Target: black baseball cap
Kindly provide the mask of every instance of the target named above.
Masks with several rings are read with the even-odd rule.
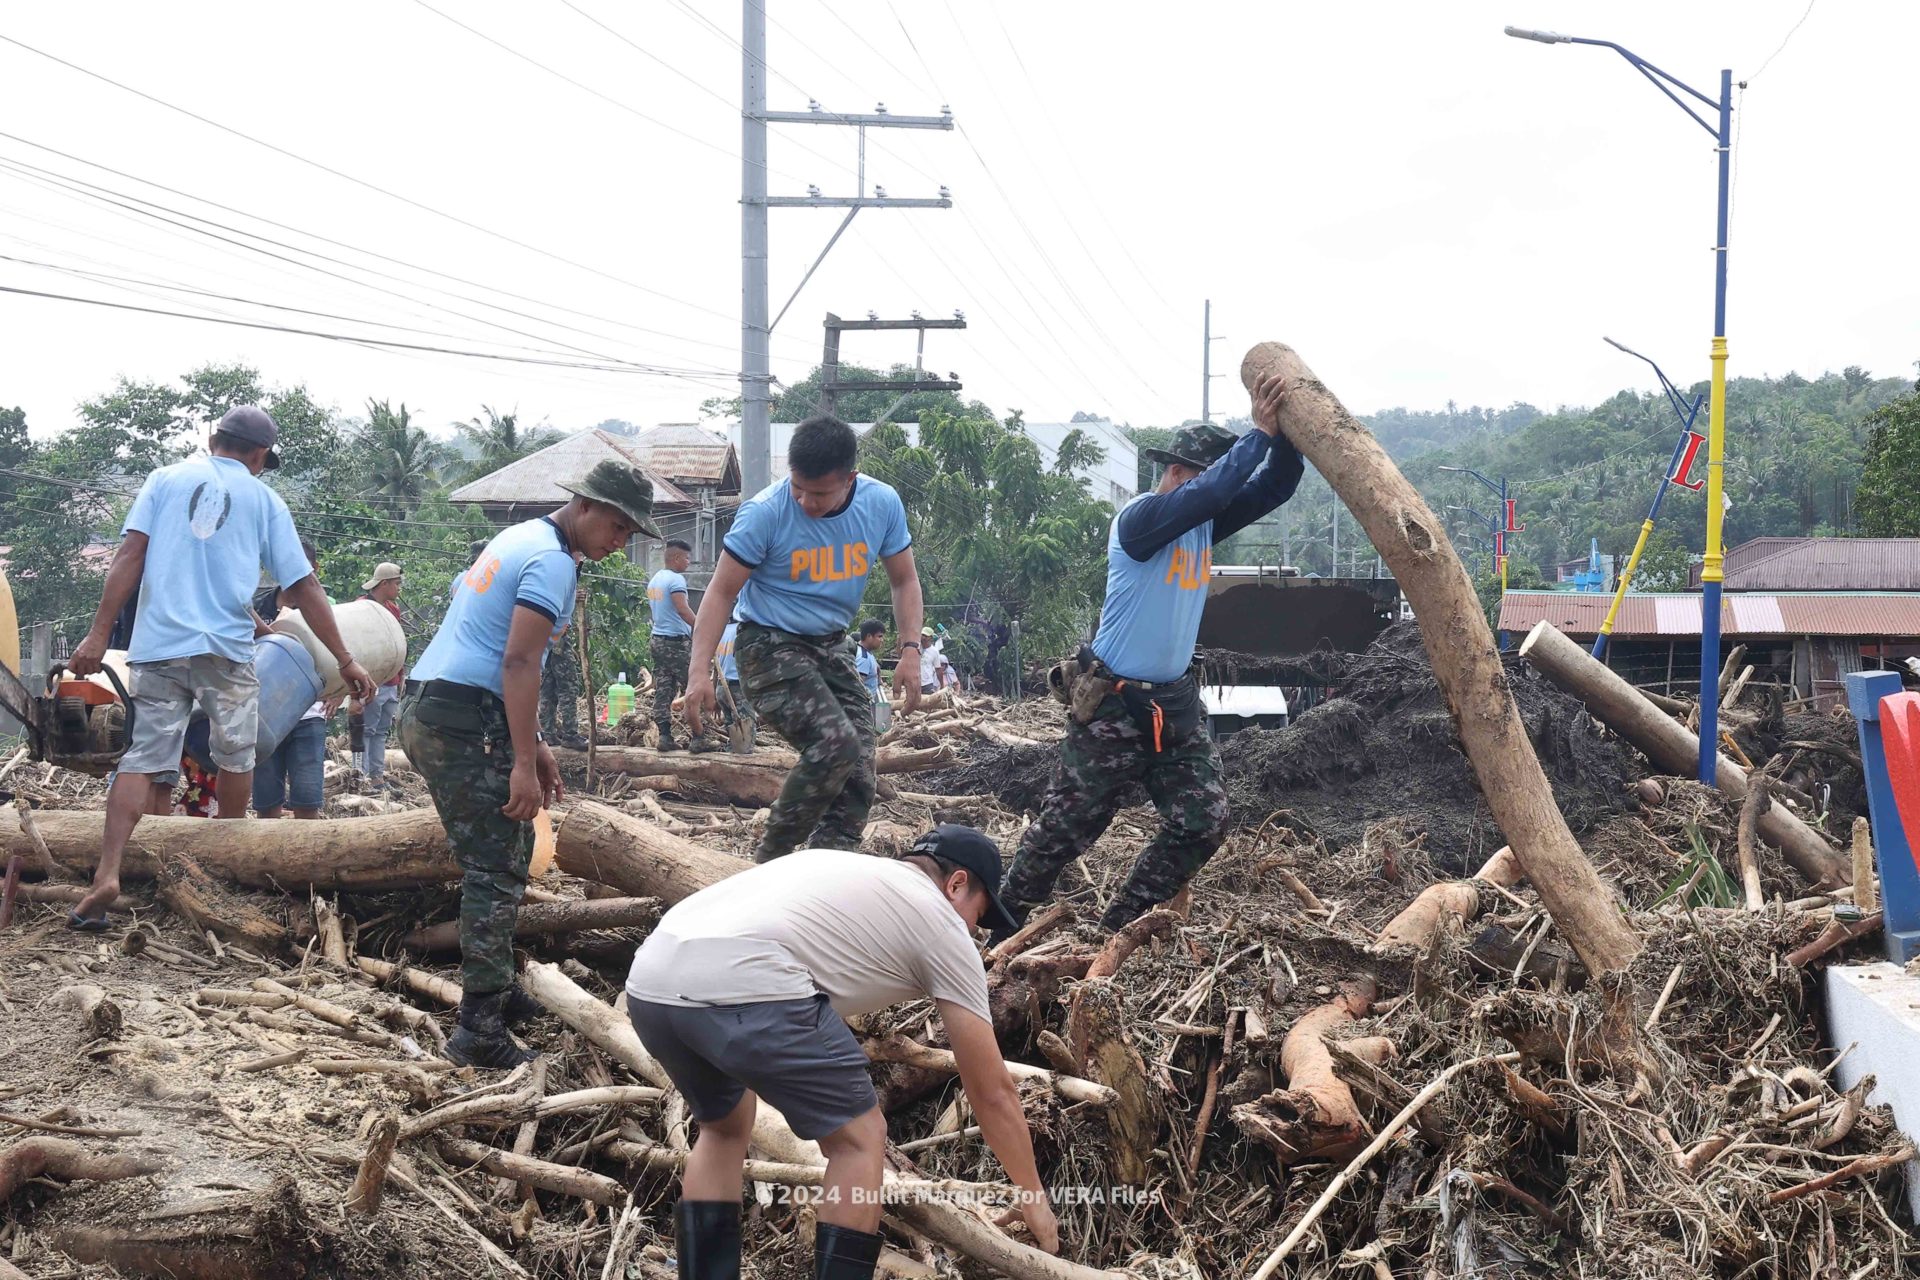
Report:
[[[1020,923],[999,899],[1002,875],[1001,853],[997,844],[983,832],[963,824],[939,824],[914,842],[907,854],[929,856],[965,869],[986,891],[990,907],[980,923],[992,930],[1016,930]]]
[[[277,443],[277,424],[266,411],[254,405],[240,405],[229,409],[216,426],[216,431],[253,446],[265,446],[268,450],[265,469],[278,469],[281,460],[274,448]]]

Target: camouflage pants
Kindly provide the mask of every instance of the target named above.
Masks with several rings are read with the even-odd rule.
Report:
[[[581,690],[581,676],[577,651],[566,642],[572,635],[570,630],[550,651],[542,670],[540,698],[540,722],[543,733],[549,741],[578,736],[578,709]]]
[[[527,884],[533,845],[532,824],[512,821],[500,812],[510,796],[510,778],[514,757],[503,705],[494,698],[475,706],[416,694],[408,694],[400,709],[399,739],[409,759],[425,780],[462,874],[459,916],[463,990],[484,995],[503,990],[514,980],[513,935],[519,904]]]
[[[651,668],[654,678],[653,719],[659,729],[663,743],[671,737],[673,720],[672,701],[683,693],[687,687],[692,647],[691,636],[655,636],[650,641]]]
[[[1087,725],[1070,718],[1058,767],[1037,822],[1027,830],[1007,876],[1002,900],[1018,920],[1049,896],[1060,873],[1104,832],[1112,818],[1121,787],[1135,780],[1143,782],[1162,819],[1162,829],[1142,853],[1100,923],[1113,930],[1175,895],[1219,848],[1229,820],[1228,801],[1219,780],[1219,762],[1202,717],[1196,726],[1178,737],[1169,729],[1161,751],[1155,754],[1150,734],[1132,718],[1119,695],[1109,694]]]
[[[771,726],[801,754],[773,806],[754,858],[761,863],[784,855],[806,843],[810,847],[858,850],[875,792],[875,733],[871,702],[855,666],[854,644],[843,636],[830,640],[807,637],[743,622],[738,629],[735,654],[742,684],[757,722]]]

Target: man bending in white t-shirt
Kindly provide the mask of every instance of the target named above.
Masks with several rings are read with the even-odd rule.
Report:
[[[626,986],[630,1019],[645,1046],[664,1067],[700,1124],[674,1217],[681,1276],[738,1276],[742,1171],[759,1095],[781,1111],[797,1137],[817,1141],[828,1162],[818,1212],[815,1277],[866,1280],[878,1259],[886,1127],[859,1043],[843,1019],[911,999],[933,998],[983,1136],[1023,1195],[1018,1211],[1043,1249],[1058,1250],[1058,1228],[1034,1159],[1030,1132],[992,1027],[985,973],[971,930],[1006,923],[999,901],[1001,854],[989,837],[969,827],[944,824],[923,836],[900,861],[835,850],[801,850],[722,880],[673,906],[637,953]]]

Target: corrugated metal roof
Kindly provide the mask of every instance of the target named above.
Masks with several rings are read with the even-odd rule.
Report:
[[[1728,637],[1795,636],[1920,637],[1920,593],[1800,592],[1729,595],[1722,599],[1722,633]],[[1568,634],[1596,636],[1612,599],[1609,594],[1511,591],[1506,595],[1499,616],[1500,629],[1523,633],[1544,619]],[[1701,597],[1690,593],[1628,593],[1612,633],[1619,638],[1680,638],[1700,635]]]
[[[694,505],[692,499],[615,436],[602,430],[591,429],[564,439],[452,491],[450,498],[453,502],[520,506],[561,505],[572,496],[559,483],[577,481],[601,460],[614,459],[641,467],[653,485],[656,508],[672,509]]]
[[[730,488],[737,491],[741,480],[739,463],[733,446],[725,437],[693,424],[661,424],[626,443],[625,447],[643,460],[647,467],[674,480],[702,487]]]
[[[1769,537],[1755,539],[1727,551],[1724,566],[1726,591],[1920,591],[1920,538]]]

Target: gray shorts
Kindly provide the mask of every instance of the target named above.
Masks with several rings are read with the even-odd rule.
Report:
[[[210,753],[218,769],[236,773],[249,773],[255,765],[259,686],[252,662],[238,662],[213,654],[131,665],[129,693],[136,713],[132,740],[118,767],[120,772],[152,775],[179,770],[188,723],[196,702],[208,717]]]
[[[749,1088],[783,1114],[795,1134],[804,1140],[818,1140],[878,1106],[865,1055],[847,1024],[832,1008],[825,994],[809,999],[707,1007],[669,1006],[628,998],[629,1017],[644,1046],[659,1061],[685,1098],[696,1121],[711,1122],[731,1113]]]

